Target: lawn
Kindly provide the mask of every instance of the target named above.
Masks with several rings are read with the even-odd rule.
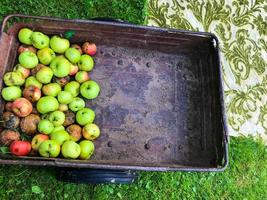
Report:
[[[267,195],[267,150],[263,143],[259,140],[256,141],[251,138],[243,138],[231,138],[229,155],[230,159],[229,167],[224,172],[218,173],[202,173],[170,172],[163,173],[155,172],[140,172],[137,182],[131,185],[90,185],[65,183],[57,181],[55,177],[55,172],[53,168],[47,167],[7,166],[0,166],[0,199],[37,199],[134,199],[221,199],[264,199]],[[0,1],[0,21],[6,14],[16,13],[20,13],[36,15],[43,15],[70,18],[77,18],[88,19],[94,17],[110,17],[123,19],[133,23],[143,24],[146,16],[145,4],[145,0],[115,0],[111,1],[103,0],[84,0],[76,1],[66,0],[62,1],[48,0],[44,1],[30,0],[11,1],[7,0]]]

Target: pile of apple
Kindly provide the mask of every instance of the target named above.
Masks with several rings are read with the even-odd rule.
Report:
[[[85,107],[85,103],[84,99],[94,99],[99,95],[100,87],[97,83],[89,78],[89,72],[94,68],[94,61],[92,57],[96,52],[96,45],[93,43],[85,42],[82,47],[76,44],[70,45],[69,40],[58,36],[49,37],[41,32],[35,32],[27,28],[22,28],[18,34],[18,39],[22,44],[18,49],[18,63],[12,71],[5,73],[3,78],[5,86],[2,90],[2,97],[6,101],[5,108],[2,119],[4,129],[0,134],[0,142],[4,145],[9,146],[10,152],[15,156],[39,155],[45,157],[57,157],[60,155],[66,158],[74,159],[78,158],[83,159],[89,159],[94,151],[94,145],[92,141],[99,137],[100,133],[99,127],[94,122],[95,114],[92,109]],[[31,137],[31,141],[22,140],[22,134],[26,134]]]

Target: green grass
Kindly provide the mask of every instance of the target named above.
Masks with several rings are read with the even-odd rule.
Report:
[[[0,200],[8,199],[12,196],[13,199],[92,199],[98,200],[109,199],[208,199],[246,199],[250,200],[255,199],[262,199],[266,198],[267,192],[267,148],[259,141],[255,141],[250,138],[232,138],[230,146],[230,164],[226,171],[218,173],[176,172],[140,172],[138,181],[130,185],[92,185],[65,183],[56,180],[54,169],[46,167],[41,168],[37,167],[15,166],[0,166]]]

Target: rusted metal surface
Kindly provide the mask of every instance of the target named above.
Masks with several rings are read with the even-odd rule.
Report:
[[[128,169],[162,171],[170,170],[215,171],[222,170],[227,164],[227,129],[225,125],[225,117],[223,104],[218,49],[218,42],[213,35],[206,33],[197,33],[138,26],[118,23],[77,20],[62,20],[43,18],[42,21],[36,21],[28,23],[17,23],[8,30],[8,34],[2,33],[0,45],[10,49],[7,54],[0,53],[1,74],[11,69],[15,63],[16,51],[18,44],[16,37],[18,30],[22,27],[27,26],[48,34],[61,34],[68,30],[74,30],[75,34],[71,42],[82,42],[87,40],[94,41],[98,47],[98,51],[95,57],[95,68],[91,74],[91,78],[97,81],[101,86],[101,93],[95,100],[87,101],[87,105],[96,111],[96,122],[101,128],[101,137],[95,141],[96,150],[92,160],[88,161],[58,159],[49,159],[33,157],[25,157],[17,159],[8,156],[2,159],[0,163],[13,164],[48,165],[63,167],[81,167],[113,169]]]

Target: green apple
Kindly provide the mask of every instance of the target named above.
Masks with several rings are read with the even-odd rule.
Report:
[[[51,63],[52,59],[56,57],[56,55],[53,50],[47,47],[45,48],[44,48],[40,50],[38,50],[37,55],[40,62],[45,65],[49,65]]]
[[[87,81],[83,83],[82,84],[80,88],[80,92],[83,97],[88,99],[92,99],[96,98],[99,94],[100,90],[100,86],[94,81],[91,80]]]
[[[68,110],[68,105],[66,104],[59,104],[59,106],[58,110],[63,112]]]
[[[66,130],[61,130],[59,131],[58,131],[51,133],[50,138],[51,140],[56,141],[59,145],[63,145],[62,144],[70,139],[70,137],[68,133],[69,132],[64,131]]]
[[[31,36],[32,43],[34,47],[38,49],[42,49],[48,47],[49,47],[49,42],[50,40],[48,36],[40,32],[33,32]]]
[[[92,57],[88,55],[82,55],[80,58],[79,63],[78,61],[78,66],[80,70],[87,71],[91,71],[93,69],[94,65],[94,61]]]
[[[38,130],[40,133],[47,134],[47,135],[51,133],[52,133],[52,132],[54,128],[54,127],[53,123],[46,119],[42,119],[38,124]]]
[[[20,88],[16,86],[8,86],[10,87],[6,87],[2,89],[2,96],[4,100],[9,101],[13,101],[21,97],[22,96],[22,92]]]
[[[54,158],[52,157],[57,157],[60,153],[60,145],[55,141],[51,140],[47,140],[43,142],[42,142],[39,147],[38,150],[40,155],[44,157],[49,157],[47,158],[51,157]]]
[[[25,87],[34,86],[40,89],[42,88],[42,83],[41,83],[33,76],[31,76],[27,78],[25,82]]]
[[[88,72],[84,71],[78,71],[80,72],[76,73],[75,78],[76,81],[80,83],[82,83],[89,80],[90,79],[89,76]]]
[[[76,64],[80,59],[81,55],[79,51],[77,49],[73,48],[68,48],[65,52],[65,56],[71,63]]]
[[[57,98],[59,103],[64,104],[68,104],[72,102],[73,101],[73,97],[71,93],[68,91],[61,91],[60,93],[59,91]]]
[[[45,84],[42,88],[42,91],[45,95],[50,96],[56,97],[61,90],[61,88],[59,84],[57,83],[50,83],[46,85]]]
[[[25,51],[20,54],[18,59],[20,64],[24,67],[30,69],[31,69],[37,66],[38,62],[38,57],[33,52],[29,51]]]
[[[71,69],[71,65],[69,61],[65,58],[61,56],[58,56],[54,58],[50,64],[51,70],[52,68],[54,75],[57,77],[61,77],[59,78],[63,77],[68,76],[68,73],[69,75]]]
[[[70,81],[72,82],[67,83],[64,88],[64,90],[70,92],[72,95],[74,97],[78,96],[79,92],[80,85],[79,83],[75,81]]]
[[[74,98],[73,99],[71,103],[69,103],[69,109],[74,112],[76,112],[84,108],[85,106],[85,102],[82,98],[76,97]]]
[[[19,86],[23,85],[25,81],[24,77],[22,73],[17,71],[18,72],[8,72],[5,74],[3,80],[4,78],[4,83],[8,86]]]
[[[20,29],[20,30],[18,34],[18,38],[20,42],[24,44],[30,45],[32,44],[31,37],[32,34],[34,32],[28,28],[24,28]]]
[[[63,112],[56,110],[58,111],[55,111],[51,113],[50,113],[48,118],[50,122],[52,122],[54,126],[59,126],[63,124],[65,120],[65,114]]]
[[[83,127],[82,132],[84,138],[89,140],[93,140],[97,138],[97,136],[98,138],[100,134],[100,130],[99,128],[96,124],[90,123],[88,124],[87,124]]]
[[[36,74],[36,79],[40,82],[44,84],[46,84],[50,83],[53,77],[53,72],[51,68],[47,67],[42,67]]]
[[[88,140],[84,140],[79,143],[81,151],[79,158],[83,160],[85,160],[90,159],[90,158],[94,152],[94,148],[95,150],[93,142]]]
[[[74,159],[78,158],[81,152],[81,150],[79,144],[78,144],[73,141],[65,141],[67,142],[63,143],[62,148],[62,155],[66,158]]]
[[[56,98],[55,98],[51,96],[44,96],[46,97],[41,97],[37,103],[37,111],[42,114],[43,114],[54,111],[58,109],[59,104]]]
[[[30,75],[30,69],[25,68],[23,67],[19,64],[15,65],[15,66],[13,70],[14,71],[22,73],[23,77],[26,78]]]
[[[95,118],[95,114],[93,110],[89,108],[84,108],[80,110],[76,113],[76,119],[77,123],[83,126],[85,125],[93,122]]]
[[[51,132],[53,133],[59,131],[64,131],[65,129],[63,125],[58,126],[54,127],[53,131]],[[48,114],[48,116],[49,116],[49,115]]]
[[[53,36],[50,41],[50,46],[53,50],[54,52],[63,54],[69,47],[70,46],[70,42],[66,39],[62,38],[58,36]]]
[[[44,134],[38,134],[34,136],[32,140],[31,145],[33,150],[37,151],[41,143],[47,140],[49,140],[49,136]]]

